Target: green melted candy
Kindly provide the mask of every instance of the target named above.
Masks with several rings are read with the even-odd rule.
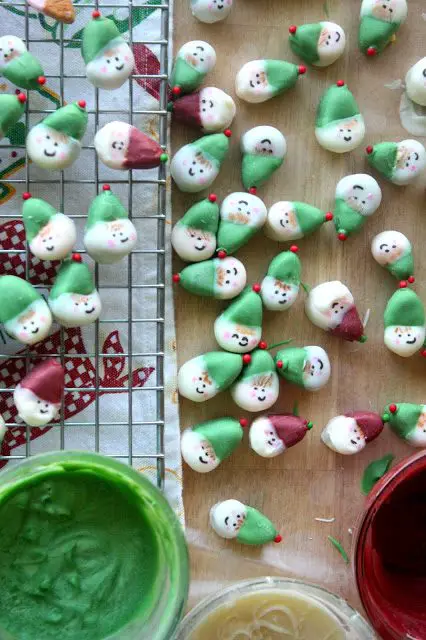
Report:
[[[109,636],[134,619],[142,620],[150,611],[158,596],[159,545],[144,509],[143,500],[119,475],[104,474],[99,467],[92,471],[87,465],[65,464],[51,466],[47,471],[0,488],[0,638],[5,633],[19,640],[100,640]]]

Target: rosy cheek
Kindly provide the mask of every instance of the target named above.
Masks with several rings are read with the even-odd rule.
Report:
[[[125,62],[129,62],[129,56],[127,55],[125,56],[124,57]]]
[[[109,241],[108,239],[107,246],[110,248],[115,248],[115,246],[116,246],[114,241],[110,239]]]
[[[202,177],[201,178],[200,177],[198,181],[199,183],[200,184],[205,184],[206,180],[206,178]]]
[[[253,338],[249,341],[251,345],[255,346],[257,342],[257,339],[255,338]]]
[[[396,346],[397,345],[400,345],[401,343],[400,339],[397,338],[395,341]]]
[[[225,332],[223,336],[225,340],[226,339],[228,339],[232,336],[231,335],[229,332]]]
[[[100,73],[105,74],[106,74],[108,70],[106,66],[103,66],[102,68],[101,66]]]
[[[41,137],[37,137],[36,140],[36,141],[39,145],[40,143],[41,145],[42,139]]]
[[[41,324],[43,324],[47,323],[47,321],[46,317],[42,316],[41,315],[40,320]]]
[[[192,379],[192,383],[196,384],[194,383],[197,381],[197,377],[193,377]]]
[[[136,238],[136,234],[134,233],[133,232],[130,236],[130,240],[134,241]]]
[[[253,207],[253,212],[257,214],[258,212],[259,214],[259,208],[255,207],[254,209]]]
[[[64,160],[67,156],[65,152],[61,152],[59,155],[59,159],[62,160]]]
[[[256,398],[257,394],[258,393],[254,390],[251,390],[249,395],[250,395],[251,398]]]
[[[214,118],[212,114],[209,114],[206,119],[209,122],[213,122]]]
[[[27,336],[27,332],[23,330],[21,331],[17,334],[17,336],[20,340],[21,338],[21,340],[26,338]]]
[[[186,160],[184,160],[182,164],[183,166],[187,166],[188,165],[188,161]]]

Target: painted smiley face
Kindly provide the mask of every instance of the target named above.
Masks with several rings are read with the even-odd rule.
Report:
[[[237,405],[248,411],[255,412],[269,409],[275,403],[278,398],[279,392],[279,381],[276,372],[266,373],[267,374],[253,376],[244,381],[238,382],[231,388],[231,394]]]
[[[251,448],[259,455],[263,457],[270,458],[278,456],[285,450],[285,446],[282,440],[278,436],[276,431],[273,425],[268,418],[261,417],[254,420],[250,428],[249,436]]]
[[[221,206],[220,213],[221,219],[237,225],[246,225],[249,227],[258,229],[262,227],[266,220],[267,212],[266,208],[262,200],[256,196],[240,192],[236,192],[226,197]]]
[[[411,243],[405,235],[396,231],[384,231],[373,238],[371,249],[374,259],[382,266],[393,263],[411,251]]]
[[[43,168],[52,169],[62,169],[71,165],[79,156],[81,149],[79,141],[55,130],[42,123],[40,123],[31,129],[27,137],[26,144],[28,153],[32,161]]]
[[[15,36],[7,36],[7,35],[0,38],[0,70],[4,69],[6,65],[20,56],[27,51],[27,49],[23,41],[19,38]]]
[[[52,217],[47,225],[45,225],[29,244],[30,251],[41,260],[63,260],[72,250],[76,241],[76,231],[74,222],[62,213],[58,213]]]
[[[202,74],[207,74],[214,66],[216,62],[216,54],[212,46],[203,41],[191,41],[182,46],[178,53],[178,57],[183,59],[192,67]]]
[[[223,260],[216,260],[216,267],[215,298],[226,299],[234,297],[242,291],[246,283],[246,271],[242,263],[236,259],[230,257]]]
[[[299,286],[282,282],[282,281],[270,276],[266,276],[263,280],[261,286],[261,294],[262,300],[266,308],[270,310],[281,311],[289,309],[293,305],[297,298],[299,291]]]
[[[210,523],[215,532],[220,536],[226,539],[232,539],[237,537],[240,530],[244,524],[247,514],[246,506],[239,501],[232,499],[217,504],[213,506],[210,512]]]
[[[319,37],[317,46],[319,58],[319,61],[314,64],[317,66],[328,66],[337,60],[343,53],[346,43],[345,31],[338,25],[330,22],[324,22],[322,30]]]
[[[223,130],[231,125],[236,112],[236,108],[234,100],[222,90],[215,87],[206,87],[200,91],[200,116],[203,129],[206,133],[211,133]]]
[[[49,305],[53,314],[58,322],[65,327],[71,327],[84,326],[95,322],[98,318],[101,312],[102,306],[100,297],[97,290],[88,295],[82,295],[75,293],[64,293],[60,295],[56,299],[49,298]]]
[[[129,145],[130,133],[132,128],[130,124],[119,121],[115,121],[107,124],[96,133],[94,141],[94,145],[97,153],[101,161],[107,166],[113,169],[119,170],[124,168],[127,157],[127,153]]]
[[[137,241],[137,232],[132,222],[125,218],[110,222],[99,222],[87,230],[84,236],[84,242],[86,249],[91,257],[103,264],[113,264],[129,254],[136,245]]]
[[[409,357],[415,354],[423,345],[426,335],[425,327],[403,326],[390,326],[386,328],[385,327],[384,338],[385,345],[393,352],[402,357]]]
[[[228,320],[223,316],[219,316],[216,320],[214,326],[214,331],[215,337],[219,345],[226,350],[235,353],[246,353],[253,350],[258,344],[261,338],[261,328],[242,325],[237,324]]]
[[[185,226],[178,223],[173,229],[171,239],[172,245],[178,255],[184,260],[195,262],[199,262],[208,259],[213,255],[216,248],[216,238],[214,234],[194,228]]]
[[[272,239],[277,240],[286,241],[295,240],[303,237],[303,233],[297,219],[297,215],[292,202],[278,202],[273,205],[268,212],[265,228],[266,235]]]
[[[426,447],[426,406],[423,406],[423,411],[419,418],[417,423],[415,429],[409,433],[406,439],[412,446],[419,447]]]
[[[228,15],[232,7],[232,0],[191,0],[191,5],[192,13],[199,21],[207,23],[213,23],[225,19]]]
[[[272,156],[280,158],[284,158],[287,148],[286,140],[282,133],[274,127],[268,126],[259,126],[249,130],[241,137],[241,149],[242,153],[257,155],[268,157]]]
[[[353,418],[345,416],[337,416],[329,422],[321,434],[321,438],[324,443],[335,452],[345,455],[352,455],[357,453],[364,449],[366,445],[365,437],[362,431]]]
[[[422,144],[415,140],[407,140],[398,144],[397,156],[395,170],[391,181],[399,185],[407,184],[415,179],[426,167],[426,150]]]
[[[195,193],[211,185],[219,173],[219,167],[218,163],[199,150],[190,143],[181,148],[174,156],[171,163],[171,171],[173,179],[181,190]]]
[[[267,100],[274,95],[274,90],[268,81],[265,64],[264,60],[256,60],[247,63],[241,68],[236,77],[236,84],[235,86],[237,95],[242,99],[252,103],[259,103]]]
[[[180,369],[178,373],[178,390],[181,395],[195,402],[203,402],[215,396],[219,391],[217,386],[209,374],[206,368],[202,357],[197,357],[185,363]]]
[[[4,327],[7,333],[22,343],[30,345],[34,344],[42,340],[48,335],[52,322],[52,317],[49,308],[44,300],[40,299],[35,301],[25,309],[22,314],[4,323]]]
[[[315,129],[315,135],[320,145],[327,150],[337,153],[341,153],[348,152],[358,147],[363,141],[365,134],[365,124],[362,115],[356,115],[356,116],[335,122],[325,127]]]
[[[181,448],[182,456],[187,464],[194,470],[200,473],[206,473],[215,469],[221,463],[216,455],[211,444],[207,439],[191,429],[186,429],[182,435],[181,440]]]
[[[351,309],[353,305],[352,301],[345,297],[342,297],[337,299],[332,302],[329,308],[325,313],[329,321],[330,328],[333,328],[341,324],[346,313]]]
[[[95,86],[100,88],[113,89],[119,88],[130,76],[134,67],[134,57],[129,45],[120,38],[118,38],[110,43],[96,58],[87,65],[86,70],[86,74],[89,81]]]
[[[40,398],[28,389],[18,385],[15,390],[14,395],[14,401],[19,415],[25,423],[31,426],[39,426],[46,425],[57,417],[61,405],[48,402]]]
[[[303,371],[303,380],[305,388],[313,391],[318,390],[327,384],[330,378],[331,372],[330,362],[327,353],[321,347],[314,346],[310,347],[305,347],[307,358]]]
[[[335,198],[344,200],[349,207],[364,216],[368,216],[373,214],[381,204],[382,194],[380,187],[375,179],[371,176],[367,174],[356,174],[343,177],[336,186]]]

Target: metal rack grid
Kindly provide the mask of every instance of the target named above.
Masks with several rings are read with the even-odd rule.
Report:
[[[113,452],[106,455],[127,461],[132,466],[136,460],[155,460],[157,486],[164,490],[165,465],[164,436],[164,345],[165,301],[165,227],[167,202],[166,181],[167,166],[162,162],[156,178],[144,178],[140,171],[135,176],[133,171],[121,172],[119,178],[106,180],[113,185],[127,185],[129,218],[141,221],[143,230],[147,220],[157,220],[156,238],[151,239],[155,246],[146,249],[135,249],[127,260],[127,284],[114,284],[114,290],[127,290],[127,316],[104,320],[100,319],[95,324],[94,351],[87,353],[66,354],[64,329],[60,327],[60,348],[54,353],[35,352],[30,348],[25,349],[25,373],[29,370],[32,359],[57,357],[65,368],[68,359],[86,357],[94,360],[94,375],[93,386],[66,387],[65,392],[94,393],[94,422],[69,421],[64,418],[64,395],[59,420],[49,425],[60,431],[60,450],[66,449],[66,430],[75,427],[94,427],[93,451],[100,452],[100,427],[127,427],[128,449],[126,454]],[[94,115],[95,131],[99,125],[99,115],[126,114],[131,125],[136,114],[158,116],[158,139],[163,149],[167,149],[168,137],[167,108],[168,94],[168,60],[170,5],[169,0],[158,3],[144,3],[137,0],[128,0],[129,44],[158,45],[160,49],[160,68],[158,74],[133,74],[129,80],[129,107],[127,111],[99,108],[99,90],[95,88],[95,107],[86,111]],[[100,345],[100,326],[104,323],[127,326],[128,348],[120,355],[127,360],[128,384],[126,390],[100,385],[100,359],[111,358],[111,353],[102,353]],[[59,178],[46,172],[43,179],[32,178],[31,164],[25,151],[25,178],[7,178],[7,184],[20,185],[23,191],[31,191],[35,185],[47,184],[50,188],[59,190],[60,211],[67,213],[65,186],[71,184],[92,184],[97,194],[100,188],[99,169],[98,157],[94,151],[95,179],[68,179],[61,170]],[[139,9],[161,10],[159,39],[134,40],[132,13],[135,7]],[[127,393],[128,420],[110,422],[100,419],[100,395],[106,392]],[[140,78],[157,80],[159,85],[159,109],[136,109],[134,103],[134,82]],[[59,45],[59,74],[45,74],[48,84],[51,79],[59,79],[60,106],[65,104],[64,81],[68,79],[85,78],[84,74],[66,74],[64,68],[65,51],[63,46],[70,41],[64,37],[64,24],[59,24],[59,37],[48,41]],[[134,184],[156,185],[156,213],[142,215],[134,213]],[[155,293],[156,317],[135,317],[132,310],[133,291],[151,288]],[[135,357],[150,357],[155,359],[155,383],[142,386],[133,385],[132,363]],[[156,283],[134,282],[133,257],[137,255],[156,255]],[[137,392],[142,404],[146,391],[156,392],[156,420],[133,420],[133,401]],[[155,349],[148,351],[133,350],[134,325],[138,329],[155,322]],[[25,434],[25,452],[21,455],[0,455],[0,462],[25,459],[33,454],[31,444],[31,427],[21,422],[6,422],[6,429]],[[133,431],[135,427],[155,429],[156,453],[148,453],[133,447]],[[21,0],[3,0],[0,9],[9,5],[25,13],[25,43],[30,52],[33,45],[46,41],[31,37],[28,5]],[[24,249],[0,249],[0,262],[10,255],[21,254],[25,255],[25,278],[29,279],[30,265],[28,247]],[[31,115],[38,114],[43,117],[55,109],[32,109],[31,91],[27,91],[25,125],[28,132]],[[123,4],[96,1],[83,5],[83,9],[123,10]],[[10,355],[2,352],[0,338],[0,371],[3,358],[22,359],[24,354]],[[103,285],[99,283],[101,266],[96,264],[94,269],[96,285],[102,292]],[[13,393],[14,386],[6,388],[0,372],[0,393]],[[0,218],[18,218],[17,214],[4,214],[0,209]],[[74,219],[85,218],[84,213],[69,216]],[[82,145],[82,149],[95,150],[93,145]],[[24,145],[13,145],[13,149],[26,149]],[[85,253],[84,248],[76,247],[76,252]],[[3,144],[0,149],[10,149],[11,145]]]

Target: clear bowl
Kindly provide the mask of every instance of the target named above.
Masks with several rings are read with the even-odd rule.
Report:
[[[228,605],[239,598],[261,592],[274,591],[287,591],[296,592],[313,600],[324,609],[341,624],[346,634],[346,640],[375,640],[376,636],[373,630],[361,615],[344,600],[332,593],[318,586],[293,579],[270,577],[265,577],[257,579],[242,581],[203,600],[185,617],[174,636],[172,636],[173,640],[190,640],[193,633],[201,623],[205,622],[207,617],[224,605]]]
[[[186,603],[189,584],[189,569],[188,552],[182,528],[175,514],[162,494],[154,485],[141,474],[125,464],[98,454],[78,451],[63,451],[43,454],[32,457],[0,474],[0,496],[3,491],[33,477],[41,476],[65,463],[79,464],[79,468],[86,467],[94,474],[97,468],[103,477],[112,481],[117,480],[131,490],[136,500],[140,500],[156,536],[160,556],[158,582],[158,598],[149,611],[145,613],[143,619],[136,617],[128,624],[103,640],[169,640],[181,620]],[[9,633],[0,627],[0,639],[5,640],[17,640]]]

